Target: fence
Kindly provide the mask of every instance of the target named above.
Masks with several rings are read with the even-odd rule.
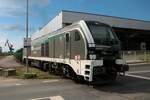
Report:
[[[122,51],[122,57],[127,63],[134,62],[150,62],[150,51],[146,51],[139,50],[135,51]]]

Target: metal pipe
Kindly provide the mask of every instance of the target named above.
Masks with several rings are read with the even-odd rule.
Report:
[[[28,0],[26,2],[26,39],[28,39]],[[29,71],[28,66],[28,47],[26,47],[26,73],[30,72]]]

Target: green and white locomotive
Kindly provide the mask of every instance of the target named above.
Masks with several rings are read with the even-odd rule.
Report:
[[[38,66],[50,72],[58,74],[75,79],[76,80],[80,80],[82,79],[89,82],[106,81],[114,81],[119,74],[121,73],[125,73],[126,70],[127,72],[129,68],[125,63],[125,62],[121,57],[121,49],[120,42],[112,28],[108,25],[100,22],[94,21],[86,21],[82,20],[77,22],[58,30],[51,33],[48,33],[38,38],[31,39],[31,53],[28,58],[29,58],[28,64],[32,64]],[[25,53],[23,59],[26,60],[26,55]],[[39,33],[40,35],[40,30]]]

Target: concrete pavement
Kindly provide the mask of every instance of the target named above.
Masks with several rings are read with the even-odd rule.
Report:
[[[128,75],[143,76],[145,73],[144,72],[140,75],[135,75],[140,73],[136,72],[140,70],[143,71],[150,70],[150,69],[149,65],[146,65],[142,66],[133,66],[129,69],[131,69],[127,76],[123,77],[118,77],[118,81],[112,84],[106,84],[95,86],[89,86],[85,84],[78,84],[73,81],[69,79],[49,80],[34,80],[36,79],[30,80],[7,79],[4,82],[0,81],[0,100],[150,100],[150,80],[142,78],[129,76]],[[150,75],[150,73],[147,73],[147,75]],[[134,74],[130,72],[135,72]]]
[[[118,81],[112,84],[106,84],[95,86],[89,86],[86,84],[78,84],[73,81],[69,79],[49,80],[43,80],[37,79],[29,80],[17,79],[0,77],[0,100],[150,100],[150,64],[144,64],[140,65],[130,65],[130,70],[126,75],[125,77],[118,77]],[[12,61],[12,57],[8,57],[6,61],[6,59],[2,61],[3,63],[9,61],[14,63],[16,62]]]

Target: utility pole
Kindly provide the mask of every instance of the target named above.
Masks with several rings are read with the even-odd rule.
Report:
[[[26,3],[26,38],[28,41],[28,4],[29,0],[27,0]],[[29,47],[27,45],[26,50],[26,73],[30,72],[29,71],[28,66],[28,49]]]

